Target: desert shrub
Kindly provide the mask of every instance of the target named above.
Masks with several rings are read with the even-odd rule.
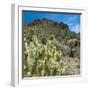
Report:
[[[80,44],[79,46],[80,41],[77,39],[71,39],[67,42],[69,43],[67,43],[71,50],[70,57],[80,57]]]
[[[24,35],[24,76],[28,77],[41,76],[47,76],[62,75],[66,75],[68,74],[69,64],[67,63],[62,62],[61,57],[62,57],[62,53],[60,49],[58,49],[58,48],[60,44],[55,38],[53,35],[52,39],[48,39],[46,43],[45,41],[45,44],[39,43],[38,40],[37,36],[35,35],[32,36],[32,41],[28,43],[28,41],[25,37],[25,33]]]
[[[63,56],[65,56],[69,57],[71,52],[71,50],[69,46],[65,45],[62,45],[62,43],[60,47],[63,54]]]

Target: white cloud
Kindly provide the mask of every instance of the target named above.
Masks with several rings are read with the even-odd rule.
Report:
[[[76,16],[72,15],[71,18],[70,16],[66,22],[69,23],[71,23],[75,21],[78,17],[79,16],[74,15]]]
[[[74,20],[77,19],[77,16],[74,16],[70,17],[70,20]]]
[[[71,31],[73,31],[77,33],[80,32],[80,26],[81,25],[78,24],[70,26]]]

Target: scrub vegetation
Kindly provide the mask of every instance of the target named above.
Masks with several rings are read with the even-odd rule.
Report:
[[[24,77],[30,77],[53,76],[57,76],[72,75],[76,75],[80,74],[80,33],[77,33],[70,31],[70,29],[68,25],[62,22],[58,23],[52,20],[51,20],[44,18],[42,19],[38,19],[34,21],[30,24],[24,25],[24,67],[23,69],[24,73]]]

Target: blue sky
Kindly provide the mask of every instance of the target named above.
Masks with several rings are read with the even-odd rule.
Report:
[[[33,12],[29,11],[25,11],[24,10],[23,15],[24,24],[29,24],[33,22],[34,20],[39,19],[45,18],[53,20],[60,23],[61,22],[62,22],[69,25],[71,31],[73,31],[77,33],[80,32],[80,15],[79,14],[75,14],[63,13],[54,13],[40,12]]]

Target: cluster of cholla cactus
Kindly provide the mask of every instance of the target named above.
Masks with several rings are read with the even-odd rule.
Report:
[[[35,35],[32,36],[32,41],[28,42],[28,41],[24,35],[24,76],[27,77],[32,77],[47,76],[57,76],[66,75],[68,74],[69,64],[64,62],[61,60],[62,54],[61,50],[60,49],[60,42],[57,41],[54,36],[50,39],[47,40],[46,44],[40,43],[38,40],[37,36]]]

